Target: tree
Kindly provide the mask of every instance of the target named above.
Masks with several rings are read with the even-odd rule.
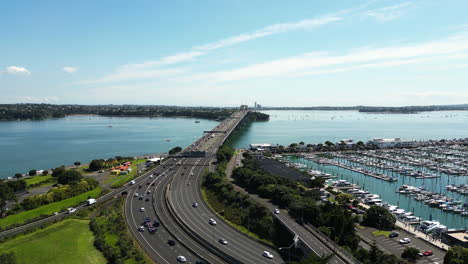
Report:
[[[419,250],[413,247],[407,247],[403,252],[401,255],[402,258],[411,262],[415,262],[420,258],[419,251]]]
[[[353,196],[351,194],[345,193],[342,193],[338,194],[335,198],[335,200],[340,204],[346,204],[350,202],[352,199],[353,201]]]
[[[67,184],[80,181],[83,177],[79,171],[73,170],[67,170],[62,174],[58,176],[57,182],[60,184]]]
[[[173,155],[181,151],[183,149],[179,146],[178,146],[176,147],[175,147],[170,150],[169,150],[168,154],[169,152],[169,155]]]
[[[17,173],[13,176],[17,179],[18,179],[22,178],[22,174],[18,173]]]
[[[104,160],[100,159],[96,160],[92,160],[90,164],[89,165],[89,170],[92,171],[97,171],[103,169],[104,164]]]
[[[81,165],[81,163],[77,161],[73,163],[75,164],[74,165],[77,167]]]
[[[9,253],[4,253],[0,254],[0,263],[5,264],[15,264],[17,263],[15,254],[13,253],[15,252],[7,252]]]
[[[65,168],[63,167],[58,167],[54,169],[53,169],[52,173],[52,177],[58,177],[65,172]]]
[[[464,248],[459,246],[455,246],[450,248],[444,258],[444,264],[462,264],[468,263],[468,248]]]
[[[28,174],[30,175],[28,176],[32,176],[36,175],[37,171],[33,169],[34,170],[30,170]]]
[[[49,171],[47,170],[43,170],[42,175],[44,176],[48,175]]]
[[[364,218],[363,224],[370,227],[374,227],[383,230],[390,230],[394,228],[394,225],[396,221],[396,218],[386,209],[382,207],[376,206],[374,205],[368,209]]]

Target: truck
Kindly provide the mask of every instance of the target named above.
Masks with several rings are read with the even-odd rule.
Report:
[[[96,199],[92,198],[91,198],[86,201],[88,206],[92,205],[96,203]]]

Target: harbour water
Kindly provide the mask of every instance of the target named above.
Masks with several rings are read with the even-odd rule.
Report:
[[[396,192],[400,186],[405,184],[417,187],[423,187],[427,190],[434,192],[441,193],[456,200],[460,200],[463,203],[468,203],[468,197],[457,193],[447,191],[445,186],[451,184],[468,184],[468,176],[454,176],[441,173],[440,178],[418,179],[410,176],[400,175],[393,175],[399,180],[395,182],[389,182],[378,179],[356,172],[335,166],[320,164],[310,160],[304,159],[298,156],[285,156],[291,162],[304,164],[309,168],[331,174],[337,176],[337,180],[346,180],[357,185],[371,193],[380,195],[382,200],[392,205],[397,205],[408,212],[414,212],[415,216],[420,217],[425,220],[433,219],[438,221],[450,228],[464,229],[468,227],[468,217],[464,217],[459,214],[445,212],[438,208],[430,207],[421,201],[416,201],[413,197],[400,194]]]
[[[200,119],[200,123],[195,123],[196,119],[184,118],[160,118],[122,117],[116,118],[96,116],[70,116],[65,118],[36,121],[8,121],[0,122],[0,159],[3,163],[0,167],[0,178],[10,177],[17,173],[25,173],[32,169],[39,169],[50,168],[62,165],[71,165],[76,161],[85,163],[97,158],[109,158],[117,156],[134,156],[166,152],[176,146],[186,147],[202,135],[203,131],[212,129],[218,122]]]
[[[266,122],[256,122],[243,128],[232,137],[230,144],[239,148],[246,148],[251,143],[273,143],[285,145],[301,141],[314,144],[327,141],[336,142],[342,139],[350,139],[366,141],[375,138],[398,138],[413,140],[464,138],[468,137],[468,111],[446,111],[424,112],[417,114],[388,114],[360,113],[356,111],[320,111],[273,110],[269,111],[261,111],[270,115],[270,120]]]

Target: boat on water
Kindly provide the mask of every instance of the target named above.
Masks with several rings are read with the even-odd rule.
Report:
[[[200,123],[200,121],[196,120],[195,123]]]

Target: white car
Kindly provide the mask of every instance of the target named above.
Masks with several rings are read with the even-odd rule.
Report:
[[[411,240],[410,238],[403,238],[399,240],[399,243],[402,244],[408,244],[412,241]]]
[[[274,209],[274,213],[277,214],[281,213],[280,212],[280,210],[278,209]]]
[[[153,174],[152,174],[148,177],[153,178]]]
[[[136,183],[133,179],[131,182],[130,180],[130,184],[133,185]]]
[[[177,262],[178,260],[181,264],[182,263],[186,262],[186,258],[183,256],[178,256],[177,258]]]
[[[270,252],[266,251],[264,251],[262,255],[264,257],[269,259],[273,259],[274,258],[272,254]]]
[[[76,208],[68,208],[67,211],[68,214],[72,214],[72,213],[76,212]]]
[[[225,239],[221,238],[217,241],[220,241],[218,242],[224,245],[227,245],[228,243],[229,242]]]
[[[138,193],[133,193],[135,194],[132,196],[137,197],[140,195]]]
[[[142,232],[146,229],[145,228],[144,226],[139,226],[138,231]]]
[[[217,224],[215,220],[214,219],[210,219],[209,222],[210,225],[215,226]]]
[[[140,212],[144,212],[145,210],[145,208],[143,206],[141,209],[140,207]]]

